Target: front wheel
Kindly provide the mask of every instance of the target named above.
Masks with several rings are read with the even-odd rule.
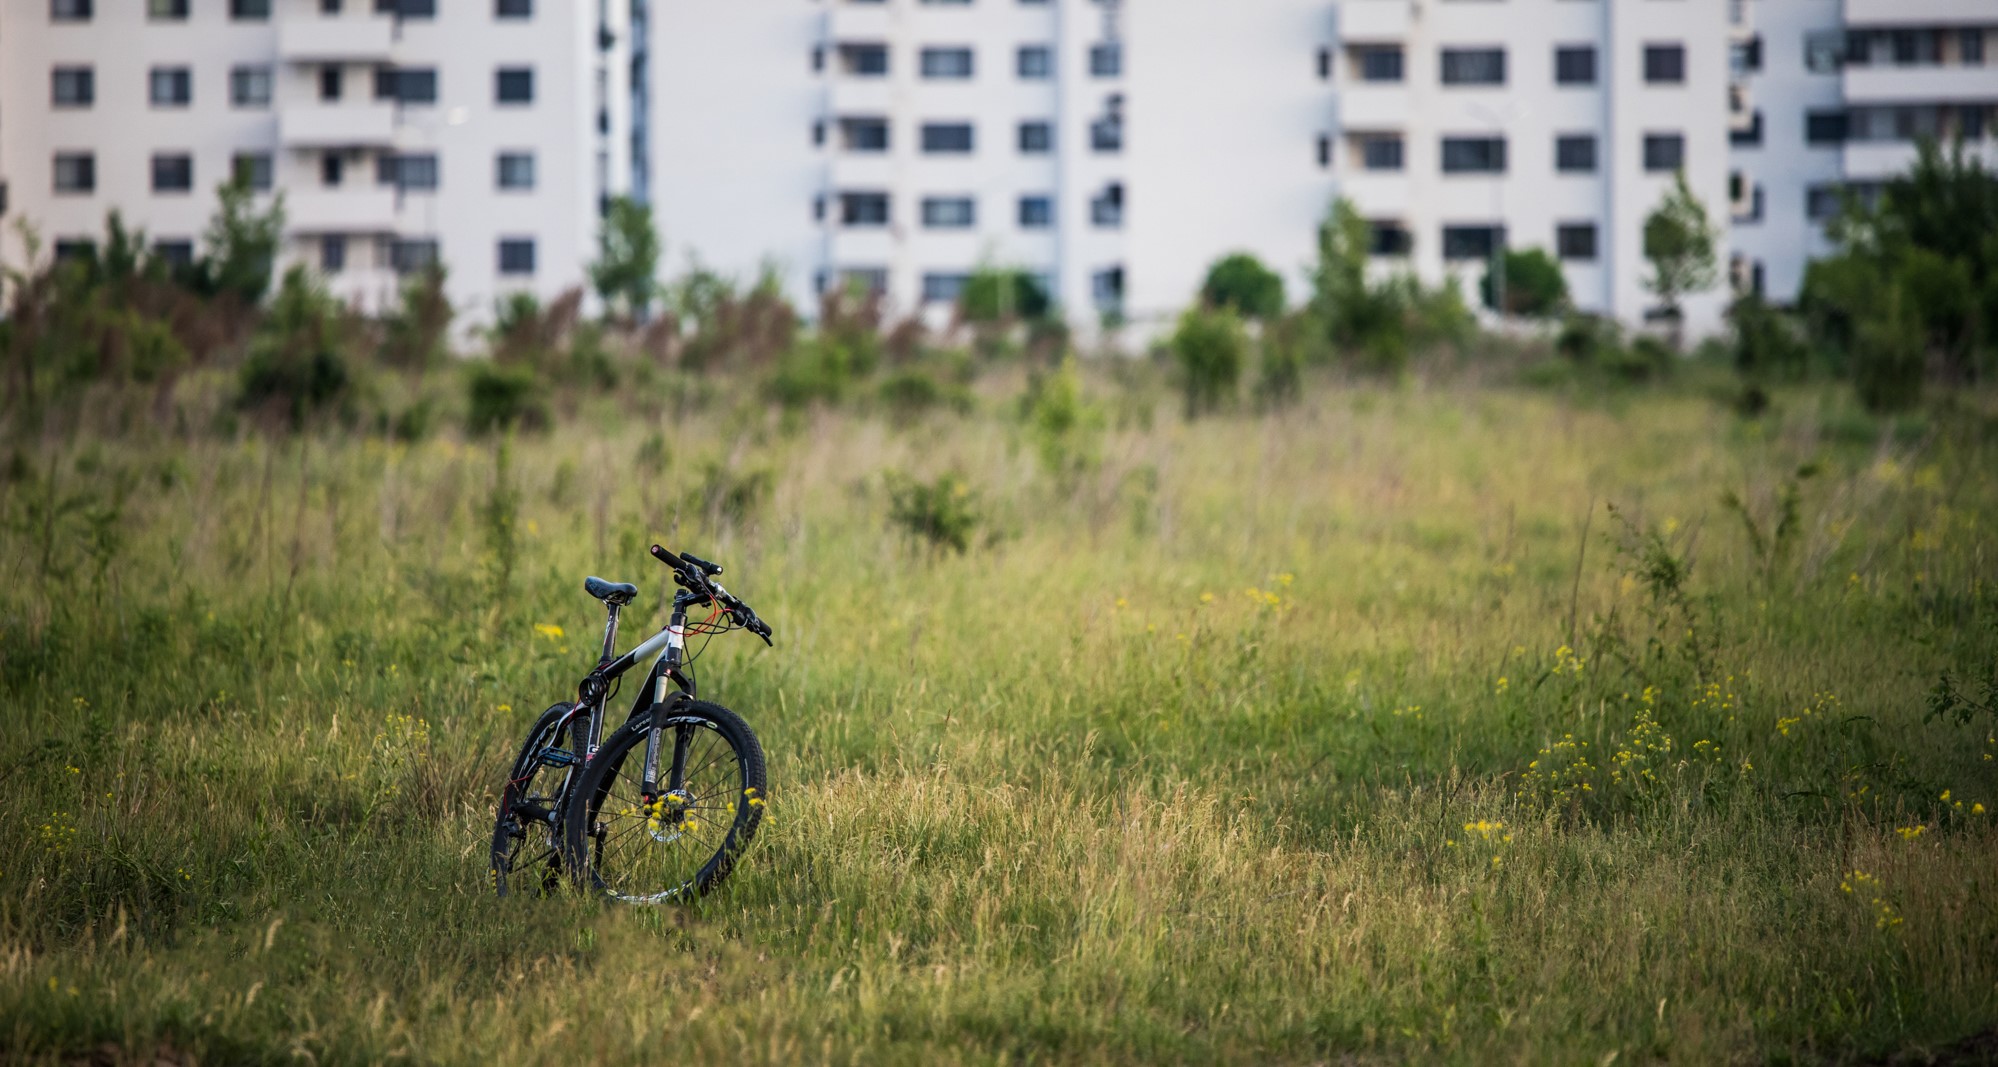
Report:
[[[663,706],[629,721],[606,740],[581,777],[563,821],[565,863],[580,886],[625,902],[650,903],[689,899],[712,890],[724,880],[758,828],[765,801],[765,759],[758,739],[739,715],[719,705],[692,700],[669,711]],[[656,725],[659,734],[655,795],[644,795],[644,768],[648,739]]]

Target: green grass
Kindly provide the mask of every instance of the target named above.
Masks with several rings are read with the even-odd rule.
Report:
[[[1998,445],[1988,396],[1966,396],[1922,426],[1870,426],[1831,394],[1789,393],[1763,424],[1682,392],[1632,393],[1610,405],[1474,386],[1312,387],[1297,411],[1181,422],[1138,373],[1088,383],[1104,418],[1054,446],[1014,418],[1018,381],[986,381],[970,416],[777,415],[726,385],[680,390],[710,401],[684,419],[616,417],[598,400],[546,436],[494,442],[76,435],[20,446],[0,513],[0,1058],[375,1061],[973,1062],[1840,1061],[1935,1048],[1998,1023],[1998,722],[1923,719],[1940,673],[1986,678],[1998,653]],[[624,911],[577,898],[493,900],[482,866],[496,785],[525,725],[587,668],[602,618],[581,577],[644,582],[626,640],[664,617],[653,540],[703,551],[777,629],[777,647],[721,640],[699,662],[703,690],[746,715],[771,754],[771,812],[748,859],[722,891],[691,908]],[[983,521],[964,556],[913,547],[888,521],[890,473],[962,476]],[[1778,536],[1785,487],[1804,463],[1793,522]],[[1732,489],[1765,545],[1720,501]]]

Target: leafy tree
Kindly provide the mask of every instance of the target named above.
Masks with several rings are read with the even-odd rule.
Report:
[[[1235,395],[1249,344],[1241,319],[1230,309],[1195,306],[1183,312],[1169,346],[1181,369],[1188,419],[1216,410]]]
[[[1559,314],[1567,305],[1569,296],[1565,276],[1556,260],[1543,249],[1531,248],[1520,250],[1506,249],[1501,252],[1505,307],[1499,310],[1497,303],[1497,270],[1488,267],[1480,288],[1483,305],[1506,314],[1539,318]]]
[[[1643,231],[1643,251],[1653,270],[1645,285],[1659,298],[1675,323],[1683,317],[1682,301],[1686,295],[1711,289],[1718,281],[1716,251],[1717,231],[1708,217],[1706,209],[1690,189],[1683,170],[1676,175],[1673,187],[1645,220]]]
[[[609,309],[620,307],[633,319],[643,319],[648,314],[651,302],[658,290],[656,275],[661,246],[654,224],[650,206],[625,196],[611,198],[599,235],[598,259],[587,268],[592,284]]]
[[[968,278],[958,300],[959,313],[964,321],[975,324],[1009,324],[1016,321],[1037,322],[1047,317],[1052,309],[1052,302],[1046,290],[1037,277],[1027,271],[1015,269],[979,268]]]
[[[254,204],[254,192],[246,169],[240,169],[217,189],[218,204],[205,235],[206,253],[191,272],[190,287],[204,295],[229,295],[248,307],[258,305],[268,292],[282,237],[285,216],[282,193],[275,196],[268,210],[258,211]]]
[[[1251,254],[1240,251],[1216,261],[1210,268],[1201,290],[1201,300],[1211,306],[1229,308],[1242,317],[1270,321],[1282,315],[1285,299],[1283,279]]]

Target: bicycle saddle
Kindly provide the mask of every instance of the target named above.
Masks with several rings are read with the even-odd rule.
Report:
[[[609,604],[620,605],[627,605],[636,597],[638,590],[636,585],[628,583],[614,583],[592,576],[585,579],[584,588],[588,594]]]

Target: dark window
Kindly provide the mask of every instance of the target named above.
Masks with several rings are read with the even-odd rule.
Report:
[[[151,160],[151,188],[156,193],[183,193],[191,191],[193,186],[193,170],[192,157],[186,153],[154,154]]]
[[[437,74],[434,68],[376,68],[375,93],[377,99],[392,99],[404,105],[421,104],[434,104],[437,99]]]
[[[181,271],[191,266],[194,258],[194,245],[191,240],[181,239],[164,239],[154,242],[152,249],[153,257],[163,262],[174,271]]]
[[[1098,195],[1092,198],[1090,206],[1092,224],[1101,228],[1118,228],[1122,225],[1124,209],[1124,190],[1121,183],[1111,182]]]
[[[1043,195],[1021,196],[1018,205],[1018,223],[1021,229],[1042,229],[1051,227],[1053,222],[1053,198]]]
[[[1812,221],[1821,221],[1829,219],[1837,215],[1842,205],[1843,197],[1841,188],[1835,184],[1816,184],[1807,187],[1806,204],[1807,217]]]
[[[976,211],[975,201],[969,197],[925,197],[921,203],[922,225],[927,228],[956,229],[968,228],[975,225]]]
[[[1597,226],[1593,223],[1557,224],[1556,240],[1557,254],[1562,261],[1595,261],[1597,254]]]
[[[1484,225],[1445,225],[1442,230],[1442,252],[1445,260],[1464,260],[1489,259],[1503,243],[1503,227]]]
[[[272,72],[269,66],[237,66],[230,71],[231,102],[236,107],[269,107],[272,96]]]
[[[379,156],[377,162],[377,181],[381,184],[392,185],[402,191],[435,191],[439,185],[439,163],[436,153],[408,153]]]
[[[409,274],[429,269],[439,262],[438,242],[433,238],[404,238],[393,240],[390,245],[390,265],[398,274]]]
[[[1646,82],[1652,84],[1685,84],[1685,47],[1679,44],[1646,45],[1644,49],[1644,70]]]
[[[968,123],[925,123],[921,128],[921,148],[924,153],[945,154],[969,153],[973,151],[974,143],[973,126]]]
[[[1090,123],[1091,146],[1093,151],[1101,153],[1120,152],[1123,146],[1123,121],[1121,109],[1105,116],[1094,120]]]
[[[1967,66],[1982,66],[1985,60],[1985,33],[1981,27],[1963,28],[1959,34],[1959,53],[1963,64]]]
[[[390,13],[404,19],[423,19],[434,18],[436,14],[436,0],[375,0],[375,10],[379,13]]]
[[[1413,241],[1410,232],[1399,221],[1376,220],[1369,222],[1368,250],[1370,255],[1380,257],[1403,257],[1411,254]]]
[[[1506,80],[1505,51],[1500,48],[1443,48],[1441,52],[1441,80],[1444,85],[1504,85]]]
[[[1762,70],[1762,39],[1758,34],[1745,41],[1733,42],[1730,47],[1730,68],[1735,77],[1740,78]]]
[[[838,120],[842,149],[852,152],[873,153],[887,152],[890,147],[890,125],[887,119],[876,117],[845,117]]]
[[[332,15],[336,15],[340,13],[343,7],[343,0],[319,0],[319,7],[322,14]]]
[[[73,238],[69,239],[57,238],[53,244],[54,258],[59,262],[64,262],[90,258],[95,255],[96,248],[94,240],[87,238]]]
[[[230,14],[232,19],[241,20],[268,20],[271,13],[271,0],[230,0]]]
[[[1828,111],[1809,111],[1806,115],[1806,143],[1812,145],[1833,145],[1843,143],[1849,136],[1849,118],[1847,113],[1841,110]]]
[[[52,69],[51,100],[52,106],[81,108],[93,106],[94,102],[94,71],[90,66],[56,67]]]
[[[889,71],[889,50],[884,44],[840,44],[837,50],[843,72],[850,75],[872,77],[885,76]]]
[[[1330,168],[1332,161],[1332,138],[1328,135],[1320,134],[1316,140],[1316,157],[1319,168]]]
[[[1052,51],[1045,45],[1020,46],[1016,55],[1016,74],[1023,79],[1045,79],[1051,77],[1053,69]]]
[[[1365,136],[1359,142],[1362,169],[1372,171],[1401,171],[1404,166],[1404,143],[1401,134]]]
[[[1092,77],[1111,78],[1122,76],[1122,55],[1121,44],[1116,41],[1092,45],[1089,50],[1089,70]]]
[[[327,235],[320,238],[320,267],[323,272],[330,274],[337,274],[344,270],[346,264],[347,242],[343,235]]]
[[[937,303],[954,302],[959,298],[969,278],[966,273],[942,272],[926,272],[922,278],[922,300],[927,303]]]
[[[1404,55],[1400,45],[1377,45],[1355,48],[1353,52],[1360,81],[1398,83],[1404,80]]]
[[[1321,80],[1329,80],[1332,75],[1332,52],[1330,48],[1322,47],[1317,50],[1317,77]]]
[[[1018,148],[1021,154],[1045,154],[1051,152],[1053,147],[1052,124],[1045,121],[1028,121],[1020,123],[1018,130]]]
[[[50,16],[52,21],[63,22],[89,21],[92,17],[92,0],[50,0]]]
[[[1099,308],[1110,310],[1120,309],[1123,303],[1125,288],[1125,272],[1120,264],[1093,272],[1091,279],[1092,298]]]
[[[1555,147],[1555,164],[1557,172],[1576,173],[1593,173],[1597,168],[1597,139],[1594,134],[1557,135]]]
[[[1643,157],[1645,169],[1650,172],[1673,172],[1684,167],[1685,148],[1683,135],[1674,133],[1661,134],[1645,134],[1643,142]]]
[[[533,0],[495,0],[494,15],[496,19],[524,19],[531,18],[533,13]]]
[[[1441,147],[1443,173],[1503,173],[1506,169],[1506,142],[1502,137],[1443,137]]]
[[[1596,83],[1596,49],[1592,46],[1560,46],[1555,49],[1555,82],[1560,85],[1592,85]]]
[[[532,275],[535,271],[536,249],[534,240],[526,238],[501,238],[498,243],[498,270],[501,275]]]
[[[1754,147],[1762,144],[1763,132],[1763,113],[1758,109],[1751,114],[1751,122],[1747,127],[1731,129],[1729,136],[1731,147]]]
[[[1844,32],[1839,30],[1824,30],[1809,32],[1804,39],[1805,63],[1808,70],[1817,73],[1830,73],[1838,71],[1845,59],[1847,44]],[[1856,62],[1864,61],[1856,57]],[[1858,56],[1863,57],[1864,53],[1860,52]]]
[[[860,227],[887,226],[890,218],[888,194],[877,192],[847,192],[840,194],[840,224],[847,226]]]
[[[974,72],[974,62],[972,49],[964,47],[934,47],[923,49],[920,54],[920,74],[926,79],[967,79],[972,77]]]
[[[186,67],[154,67],[149,74],[149,100],[152,105],[158,107],[185,107],[191,103],[191,70]]]
[[[534,77],[532,68],[500,68],[496,73],[495,90],[496,102],[500,104],[531,104],[534,98]]]
[[[815,147],[823,145],[825,141],[826,125],[823,120],[815,120],[811,125],[811,142]]]
[[[330,65],[320,68],[318,80],[320,100],[329,102],[341,100],[344,82],[342,68]]]
[[[81,194],[94,192],[95,186],[94,154],[83,152],[79,153],[57,153],[53,160],[54,189],[56,193]]]
[[[231,174],[246,182],[253,191],[262,192],[269,191],[273,184],[273,157],[268,153],[258,152],[254,153],[238,153],[233,156]]]
[[[501,190],[522,191],[532,190],[536,183],[535,156],[530,152],[500,152],[496,158],[496,187]]]
[[[147,0],[148,17],[153,20],[179,21],[187,19],[189,12],[189,0]]]
[[[321,178],[322,186],[337,187],[344,183],[344,157],[334,152],[328,152],[321,155],[320,160]]]

